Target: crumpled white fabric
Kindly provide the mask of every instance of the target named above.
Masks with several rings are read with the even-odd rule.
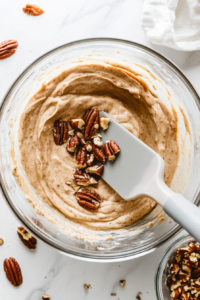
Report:
[[[153,43],[166,46],[180,50],[190,51],[199,50],[200,48],[200,0],[145,0],[143,9],[142,18],[142,27],[145,32],[148,39]]]

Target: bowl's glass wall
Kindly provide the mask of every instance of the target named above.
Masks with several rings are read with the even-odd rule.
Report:
[[[186,246],[187,246],[190,241],[194,242],[195,241],[192,237],[188,235],[184,235],[174,242],[167,250],[160,262],[155,276],[155,282],[156,292],[158,300],[171,300],[170,292],[166,284],[167,277],[170,275],[170,266],[174,261],[175,256],[175,252],[178,248],[182,248]]]
[[[88,53],[108,55],[112,57],[121,58],[141,64],[150,70],[158,77],[162,80],[169,90],[178,100],[184,108],[190,123],[193,145],[191,171],[188,178],[188,183],[185,189],[184,194],[189,200],[197,204],[199,199],[199,186],[200,170],[198,166],[200,165],[200,144],[199,140],[200,132],[200,117],[199,100],[198,96],[190,84],[177,68],[167,60],[153,51],[142,46],[129,42],[117,40],[105,39],[95,39],[72,43],[53,50],[37,60],[29,67],[22,74],[11,88],[5,98],[1,109],[0,120],[1,131],[0,134],[0,161],[1,183],[4,194],[11,208],[24,225],[36,236],[51,246],[65,253],[84,258],[109,261],[109,260],[126,259],[143,255],[153,250],[176,234],[182,228],[169,218],[163,222],[158,222],[150,227],[145,226],[148,222],[153,221],[160,212],[160,208],[158,206],[155,211],[136,224],[125,229],[122,235],[119,231],[112,232],[113,240],[92,243],[76,239],[68,236],[56,226],[39,215],[26,199],[19,188],[12,174],[10,156],[9,152],[10,148],[10,143],[9,132],[10,122],[15,115],[23,101],[24,94],[28,92],[33,85],[36,79],[51,68],[63,63],[76,59]],[[108,231],[98,234],[109,235]],[[130,231],[135,234],[129,235]]]

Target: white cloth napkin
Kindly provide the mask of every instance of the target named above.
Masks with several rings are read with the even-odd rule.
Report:
[[[153,43],[163,45],[180,50],[190,51],[199,50],[200,48],[200,0],[145,0],[143,9],[142,18],[142,27],[145,32],[148,39]]]

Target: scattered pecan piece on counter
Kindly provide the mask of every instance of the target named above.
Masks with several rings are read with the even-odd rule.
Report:
[[[97,160],[103,164],[105,164],[106,160],[106,157],[102,149],[93,144],[92,146],[93,150],[93,153],[96,160]]]
[[[92,165],[94,161],[94,156],[91,152],[91,154],[87,154],[87,164],[88,166],[92,166]]]
[[[18,46],[18,42],[15,40],[7,40],[1,43],[0,44],[0,59],[4,59],[8,57],[9,57],[15,53],[16,49]]]
[[[79,147],[79,150],[77,151],[76,162],[76,168],[81,169],[86,168],[87,164],[87,153],[85,148],[83,147]]]
[[[139,296],[143,293],[139,292],[136,297],[136,299],[141,300],[141,296]]]
[[[126,280],[120,280],[119,283],[121,286],[122,287],[124,287],[126,282]]]
[[[42,296],[42,300],[50,300],[50,296],[45,294]]]
[[[25,246],[29,248],[30,249],[34,249],[36,248],[37,240],[28,232],[22,227],[18,227],[17,232],[19,237]]]
[[[109,118],[105,117],[100,117],[99,120],[99,125],[102,130],[104,130],[108,129],[108,126],[111,121]]]
[[[95,191],[82,189],[76,193],[77,201],[79,205],[85,209],[90,211],[94,211],[98,210],[98,209],[100,205],[101,200],[100,196],[97,193],[93,192]]]
[[[79,130],[77,129],[82,130],[83,130],[85,123],[86,122],[82,119],[71,119],[69,122],[72,128],[72,129]]]
[[[10,257],[9,259],[5,259],[4,262],[4,270],[6,274],[7,278],[11,283],[12,285],[17,286],[21,285],[23,281],[21,270],[21,269],[18,263],[15,259]]]
[[[4,241],[1,237],[0,240],[0,246],[3,245]]]
[[[22,8],[25,13],[33,16],[38,16],[44,13],[44,12],[39,6],[30,4],[27,4],[26,7]]]
[[[99,183],[98,182],[98,181],[87,173],[84,172],[80,170],[76,170],[74,174],[73,175],[74,178],[77,184],[78,185],[87,186],[91,185]]]
[[[99,176],[101,176],[103,172],[104,168],[104,166],[102,165],[95,165],[90,167],[89,166],[86,170],[86,172],[87,172],[91,174],[95,174]]]
[[[84,137],[85,141],[92,139],[96,134],[99,127],[99,112],[98,108],[93,108],[95,109],[91,109],[86,112],[83,118],[85,122]]]
[[[115,293],[111,293],[111,296],[117,296],[117,294]]]
[[[92,286],[89,284],[83,284],[84,288],[87,290]]]
[[[67,151],[72,155],[74,155],[76,148],[79,143],[79,139],[77,135],[75,135],[71,137],[67,145]]]
[[[54,140],[56,144],[57,145],[61,145],[66,142],[67,142],[68,134],[67,122],[65,121],[60,120],[56,120],[54,124],[53,134],[54,136]]]

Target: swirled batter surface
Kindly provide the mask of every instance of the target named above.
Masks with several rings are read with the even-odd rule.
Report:
[[[75,160],[66,150],[66,144],[59,146],[55,145],[52,131],[55,120],[60,118],[66,121],[71,118],[81,118],[86,110],[95,107],[107,112],[123,126],[162,156],[166,164],[165,177],[166,184],[170,186],[177,167],[179,154],[176,136],[177,128],[176,115],[168,109],[150,89],[145,81],[124,67],[110,63],[90,61],[83,61],[79,63],[75,63],[54,78],[47,84],[43,84],[42,88],[30,99],[21,116],[19,131],[19,136],[21,163],[27,177],[37,194],[49,205],[57,209],[68,219],[94,229],[119,229],[137,222],[152,210],[156,204],[154,200],[147,198],[143,198],[133,201],[126,202],[110,187],[102,180],[94,187],[89,187],[96,191],[103,200],[97,212],[90,212],[79,206],[71,187],[66,185],[66,181],[70,180],[74,171]]]

